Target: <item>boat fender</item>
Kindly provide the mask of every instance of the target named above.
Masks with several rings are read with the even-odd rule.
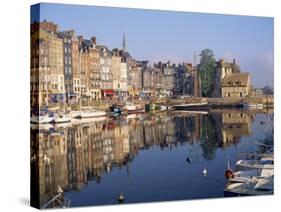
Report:
[[[225,174],[225,178],[228,180],[232,178],[234,178],[234,174],[232,170],[228,169],[227,169],[224,174]]]

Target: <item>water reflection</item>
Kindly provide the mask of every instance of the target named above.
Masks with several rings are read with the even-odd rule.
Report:
[[[49,200],[51,196],[55,195],[59,186],[65,191],[79,191],[91,181],[101,183],[103,173],[109,173],[116,167],[127,166],[138,155],[139,151],[147,149],[156,146],[163,150],[167,148],[172,149],[179,145],[187,145],[191,146],[195,144],[199,145],[202,151],[202,157],[206,160],[210,160],[214,159],[218,148],[226,148],[232,145],[237,145],[240,141],[242,136],[251,136],[252,125],[256,115],[249,111],[226,110],[222,111],[214,111],[208,114],[180,113],[174,112],[170,114],[152,115],[144,115],[136,117],[125,117],[114,120],[107,119],[99,122],[80,123],[67,126],[52,127],[45,129],[31,129],[31,158],[32,174],[31,185],[35,195],[39,195],[39,199],[34,199],[34,201],[38,201],[41,206]],[[191,162],[191,158],[186,158],[187,162]]]

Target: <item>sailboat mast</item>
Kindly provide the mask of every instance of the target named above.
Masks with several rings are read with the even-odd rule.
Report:
[[[48,108],[48,98],[49,100],[48,95],[48,78],[47,67],[47,63],[46,59],[48,58],[44,57],[44,64],[45,72],[46,82],[45,80],[46,86],[46,105]]]
[[[81,65],[81,59],[82,49],[81,47],[79,54],[79,68],[80,82],[80,111],[82,107],[82,98],[81,100],[82,96],[82,80]]]

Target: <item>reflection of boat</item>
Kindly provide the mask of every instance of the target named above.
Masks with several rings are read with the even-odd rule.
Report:
[[[94,118],[106,116],[106,112],[105,111],[97,110],[85,110],[81,111],[72,111],[71,114],[72,118],[78,118],[82,119],[87,118]]]
[[[47,130],[47,131],[51,129],[51,128],[55,128],[54,127],[53,125],[49,123],[43,124],[39,124],[31,123],[31,125],[30,125],[32,130]]]
[[[245,102],[244,104],[243,102],[243,107],[249,109],[263,109],[263,104],[261,103],[253,103]]]
[[[72,123],[70,122],[66,122],[62,123],[55,123],[54,127],[55,125],[55,128],[67,128],[72,126]]]
[[[140,117],[140,115],[138,114],[130,114],[126,116],[126,119],[135,119]]]
[[[50,197],[49,201],[48,201],[43,205],[42,205],[41,209],[44,209],[53,207],[64,208],[68,208],[70,206],[71,200],[65,197],[64,197],[63,193],[64,193],[63,189],[59,186],[58,185],[57,194],[55,196],[48,194]]]
[[[224,195],[228,197],[229,196],[239,196],[258,195],[262,195],[273,194],[273,176],[268,176],[270,177],[239,177],[230,179],[229,182],[224,190]]]
[[[177,105],[172,106],[177,110],[192,110],[196,109],[197,110],[204,109],[208,109],[209,107],[208,102],[198,102],[194,103],[190,103]]]
[[[100,117],[94,117],[79,119],[72,119],[71,122],[72,124],[77,125],[86,123],[97,122],[102,122],[106,120],[107,118],[106,116],[102,116]]]
[[[70,122],[71,120],[71,116],[70,114],[62,113],[57,113],[54,118],[53,122],[56,123],[63,123]]]
[[[208,113],[208,111],[204,111],[194,110],[189,111],[187,110],[183,110],[178,112],[180,113],[178,114],[198,114],[207,115]],[[176,112],[175,114],[177,114]]]

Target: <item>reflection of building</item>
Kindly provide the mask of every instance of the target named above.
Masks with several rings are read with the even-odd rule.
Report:
[[[59,186],[64,188],[69,184],[68,178],[67,155],[67,149],[66,144],[68,140],[67,135],[65,130],[60,130],[54,133],[42,132],[31,133],[35,136],[31,138],[36,142],[39,143],[38,150],[39,177],[39,191],[40,197],[39,201],[41,206],[49,200],[52,196],[56,195],[57,190]]]
[[[181,142],[188,142],[191,144],[196,142],[199,141],[200,136],[201,136],[200,132],[201,124],[201,116],[197,114],[190,114],[186,116],[183,116],[175,117],[176,130],[176,134],[177,140],[179,140]]]
[[[75,125],[67,128],[57,128],[49,131],[43,130],[38,134],[32,132],[32,148],[37,148],[38,151],[32,149],[32,155],[38,153],[39,159],[37,163],[40,168],[35,171],[40,180],[39,184],[41,205],[49,200],[51,195],[55,195],[59,185],[65,191],[79,191],[86,184],[90,181],[100,182],[104,173],[109,172],[117,167],[125,166],[129,167],[130,163],[142,149],[147,149],[153,147],[164,149],[169,148],[171,149],[179,144],[183,145],[186,144],[200,147],[204,158],[211,159],[215,154],[215,150],[219,147],[238,142],[241,136],[248,136],[251,132],[251,114],[230,110],[222,112],[212,112],[208,115],[192,114],[185,113],[178,115],[154,115],[144,114],[142,118],[120,119],[114,121],[108,120]]]
[[[228,112],[222,113],[222,126],[221,130],[222,134],[222,141],[224,144],[229,143],[236,143],[241,137],[242,136],[249,136],[251,133],[251,119],[250,114],[237,111],[232,111]]]
[[[116,126],[114,129],[114,140],[115,144],[114,149],[114,154],[115,158],[114,159],[115,163],[119,164],[121,166],[124,161],[125,157],[129,152],[129,146],[128,131],[128,127],[125,123],[125,125]]]

